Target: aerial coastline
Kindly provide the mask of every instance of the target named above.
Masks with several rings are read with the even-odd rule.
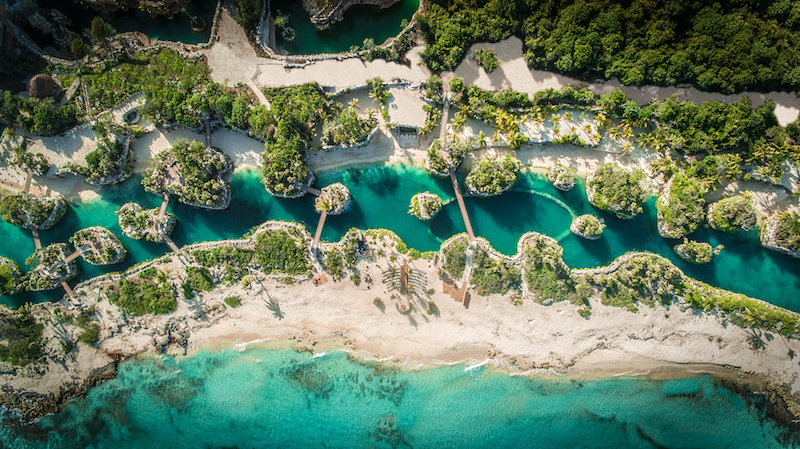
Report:
[[[786,156],[777,167],[767,154],[731,162],[733,151],[712,155],[688,149],[697,142],[688,139],[680,151],[665,149],[683,131],[653,111],[675,107],[676,101],[733,103],[746,96],[752,115],[762,114],[785,133],[768,142],[754,140],[741,145],[797,147],[786,126],[799,122],[800,99],[784,92],[720,94],[690,88],[621,86],[618,80],[581,84],[563,75],[529,67],[519,36],[471,45],[459,65],[435,75],[422,61],[432,58],[420,44],[402,55],[407,64],[351,57],[331,58],[293,67],[257,52],[227,2],[214,21],[215,44],[194,50],[192,60],[166,50],[147,55],[175,65],[203,80],[186,95],[181,110],[153,110],[152,85],[141,82],[142,92],[113,92],[114,106],[84,122],[47,137],[20,126],[1,139],[0,202],[19,193],[80,203],[102,198],[104,187],[140,175],[144,186],[162,201],[160,211],[132,203],[130,216],[119,217],[123,240],[105,228],[89,227],[74,238],[75,254],[64,243],[58,257],[32,269],[28,284],[66,289],[62,301],[0,309],[0,317],[9,330],[38,326],[39,337],[0,334],[4,349],[21,341],[40,348],[39,354],[0,352],[1,406],[25,424],[61,410],[75,396],[114,376],[124,360],[160,354],[183,359],[207,351],[290,348],[298,352],[344,351],[358,358],[413,370],[453,364],[487,365],[509,374],[541,378],[598,379],[621,376],[667,379],[708,375],[744,395],[764,392],[774,407],[772,418],[791,428],[800,418],[800,313],[692,279],[662,255],[632,251],[604,267],[573,269],[563,261],[564,250],[555,237],[528,231],[517,241],[517,254],[501,254],[484,238],[461,234],[447,238],[438,250],[422,253],[408,246],[390,229],[351,229],[337,242],[318,241],[326,215],[346,214],[358,200],[344,184],[314,185],[320,173],[376,164],[405,164],[447,177],[473,197],[491,197],[513,191],[522,170],[542,173],[562,191],[584,184],[590,204],[619,218],[577,215],[563,232],[602,242],[605,223],[635,217],[649,196],[658,196],[658,230],[685,260],[709,262],[690,234],[702,225],[728,232],[760,228],[763,247],[797,257],[800,247],[791,227],[800,221],[800,169],[794,156]],[[316,236],[302,224],[269,220],[239,239],[174,245],[169,233],[182,222],[166,210],[171,201],[217,211],[231,204],[233,171],[259,170],[265,194],[287,199],[312,194],[321,220]],[[124,270],[70,283],[76,257],[115,264],[125,258],[128,237],[164,243],[164,255]],[[429,192],[417,192],[408,212],[427,223],[450,201]],[[19,149],[46,158],[46,176],[33,175],[32,162],[18,157]],[[475,58],[476,50],[496,53],[497,68]],[[120,151],[114,167],[89,154]],[[115,244],[104,257],[92,231]],[[25,285],[10,264],[14,280],[4,293]],[[631,119],[629,99],[643,119]],[[477,211],[460,208],[465,220]],[[430,92],[438,81],[440,101]],[[429,168],[444,163],[442,173]]]

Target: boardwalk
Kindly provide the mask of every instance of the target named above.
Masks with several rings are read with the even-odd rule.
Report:
[[[91,246],[87,244],[84,244],[73,253],[66,257],[63,261],[64,264],[70,263],[85,252],[89,251],[91,248]]]
[[[73,291],[68,284],[63,278],[59,278],[59,281],[62,287],[65,291],[68,296],[70,297],[74,297],[74,293]]]
[[[311,247],[312,251],[317,248],[321,237],[322,230],[323,230],[327,215],[327,211],[323,210],[321,213],[314,237]]]
[[[162,220],[166,212],[167,207],[169,203],[170,198],[168,194],[164,194],[157,217],[157,221],[158,221]]]
[[[459,208],[462,215],[469,238],[471,242],[475,242],[476,238],[466,209],[465,204],[461,190],[457,179],[455,175],[455,171],[451,168],[449,171],[450,178],[453,186]]]
[[[25,195],[30,193],[30,188],[32,180],[33,171],[30,169],[27,170],[25,185],[24,187],[24,191]]]
[[[38,230],[32,229],[34,230],[31,230],[35,246],[37,250],[42,248],[41,242],[39,237]]]

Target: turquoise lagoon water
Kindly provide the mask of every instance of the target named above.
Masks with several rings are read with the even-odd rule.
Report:
[[[416,371],[399,370],[377,363],[353,361],[344,352],[333,351],[318,357],[290,350],[249,350],[241,352],[229,350],[177,359],[166,357],[140,357],[122,364],[116,378],[90,390],[86,397],[72,400],[63,412],[42,418],[40,422],[23,428],[0,427],[0,445],[5,448],[278,448],[578,448],[734,448],[761,449],[798,447],[798,437],[768,417],[770,406],[760,394],[741,396],[716,384],[709,376],[661,381],[626,378],[578,381],[566,379],[544,380],[509,375],[481,367],[449,366]]]
[[[490,199],[466,198],[466,205],[476,233],[488,239],[497,250],[510,255],[515,253],[518,238],[527,231],[541,232],[558,239],[564,248],[564,258],[571,267],[580,268],[600,266],[629,251],[650,251],[666,256],[689,275],[714,285],[755,297],[800,312],[800,260],[762,249],[756,233],[726,234],[702,228],[691,236],[696,239],[724,245],[726,249],[709,264],[699,266],[682,261],[671,248],[677,241],[663,239],[657,235],[654,198],[646,202],[644,213],[631,220],[623,221],[597,210],[588,203],[582,183],[570,192],[559,192],[542,175],[524,171],[513,190],[499,197]],[[344,215],[328,217],[323,234],[323,240],[336,241],[351,228],[386,228],[395,231],[409,246],[423,251],[437,250],[441,242],[465,229],[456,202],[450,202],[434,220],[426,224],[407,214],[408,204],[414,194],[423,191],[439,194],[446,201],[453,199],[449,181],[433,178],[417,167],[399,164],[356,167],[319,173],[318,186],[342,181],[351,191],[355,202]],[[232,182],[233,195],[230,207],[224,211],[195,210],[173,200],[169,209],[179,220],[172,237],[179,245],[239,237],[265,220],[288,220],[302,223],[313,233],[318,219],[311,196],[293,200],[270,197],[264,190],[257,171],[244,170],[235,172]],[[102,199],[72,203],[62,222],[50,230],[40,232],[43,243],[65,242],[77,230],[94,225],[107,227],[120,237],[129,254],[122,264],[104,268],[92,266],[78,259],[82,279],[113,271],[120,271],[132,265],[167,253],[166,245],[136,241],[121,235],[114,211],[127,201],[136,201],[146,207],[157,207],[159,198],[144,191],[140,183],[141,177],[135,176],[123,184],[104,188]],[[6,238],[0,249],[0,255],[11,258],[21,266],[34,249],[30,233],[0,221],[0,231]],[[608,227],[599,241],[588,241],[573,236],[568,230],[572,216],[592,212],[604,218]],[[29,293],[1,299],[5,304],[16,306],[26,301],[38,302],[60,298],[63,292],[56,290],[49,293]]]
[[[410,20],[419,6],[419,0],[400,0],[393,6],[383,9],[376,6],[364,5],[357,5],[347,9],[343,20],[335,23],[325,30],[319,31],[310,21],[308,13],[304,10],[300,1],[292,0],[272,0],[272,10],[289,16],[288,25],[297,31],[297,38],[292,42],[283,41],[280,30],[276,30],[276,38],[279,50],[285,50],[291,54],[304,54],[337,53],[349,50],[353,45],[362,46],[365,38],[372,38],[378,46],[388,38],[396,36],[402,29],[400,25],[403,19]]]

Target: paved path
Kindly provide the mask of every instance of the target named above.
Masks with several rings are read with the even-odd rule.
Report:
[[[257,87],[255,83],[252,79],[247,82],[247,86],[251,89],[261,104],[265,105],[268,109],[272,106],[261,90]]]
[[[218,83],[223,83],[231,87],[239,83],[244,84],[251,80],[257,72],[257,56],[243,29],[232,17],[232,0],[226,0],[221,13],[218,31],[218,40],[210,49],[208,55],[208,64],[211,69],[211,79]]]
[[[29,194],[31,185],[32,177],[33,173],[31,169],[28,169],[26,174],[26,178],[25,182],[24,191],[27,194]]]

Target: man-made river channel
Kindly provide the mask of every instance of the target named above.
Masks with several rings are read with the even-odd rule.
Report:
[[[602,266],[629,251],[649,251],[666,256],[689,275],[713,285],[757,298],[800,312],[800,260],[761,248],[756,231],[740,234],[726,234],[702,228],[690,236],[694,239],[726,246],[711,263],[699,266],[680,260],[671,247],[680,242],[659,237],[656,228],[655,197],[644,205],[644,213],[624,222],[589,205],[582,182],[569,192],[557,191],[540,173],[525,171],[512,191],[491,199],[466,198],[466,204],[476,234],[488,239],[497,250],[508,255],[515,254],[518,238],[527,231],[541,232],[557,239],[564,248],[564,260],[573,268]],[[437,250],[441,242],[453,235],[465,231],[456,202],[449,203],[430,223],[422,222],[407,213],[410,199],[416,193],[427,191],[438,194],[446,201],[454,196],[449,181],[433,178],[419,167],[401,164],[355,167],[318,173],[318,186],[341,181],[352,191],[355,203],[344,215],[328,217],[323,235],[323,240],[336,241],[351,228],[386,228],[396,232],[408,245],[421,251]],[[224,211],[197,210],[172,200],[169,209],[179,220],[172,236],[178,245],[240,237],[254,227],[267,220],[285,220],[303,223],[312,233],[318,219],[311,197],[291,200],[272,197],[264,191],[259,171],[241,170],[233,175],[233,197],[229,208]],[[108,267],[94,267],[78,259],[81,280],[108,272],[121,271],[137,263],[166,254],[167,245],[132,240],[122,235],[114,212],[126,202],[134,201],[146,208],[158,207],[160,198],[142,190],[139,176],[134,176],[123,184],[104,188],[100,198],[88,201],[73,201],[63,219],[52,229],[40,232],[43,245],[67,241],[76,230],[91,226],[103,226],[115,233],[129,251],[124,263]],[[26,270],[25,260],[35,249],[29,232],[0,221],[0,233],[5,236],[0,255],[10,258]],[[593,213],[605,219],[607,227],[600,241],[587,241],[574,236],[568,230],[572,217],[565,204],[575,214]],[[44,293],[28,293],[0,299],[5,304],[15,307],[26,301],[38,302],[59,299],[64,293],[59,289]]]

